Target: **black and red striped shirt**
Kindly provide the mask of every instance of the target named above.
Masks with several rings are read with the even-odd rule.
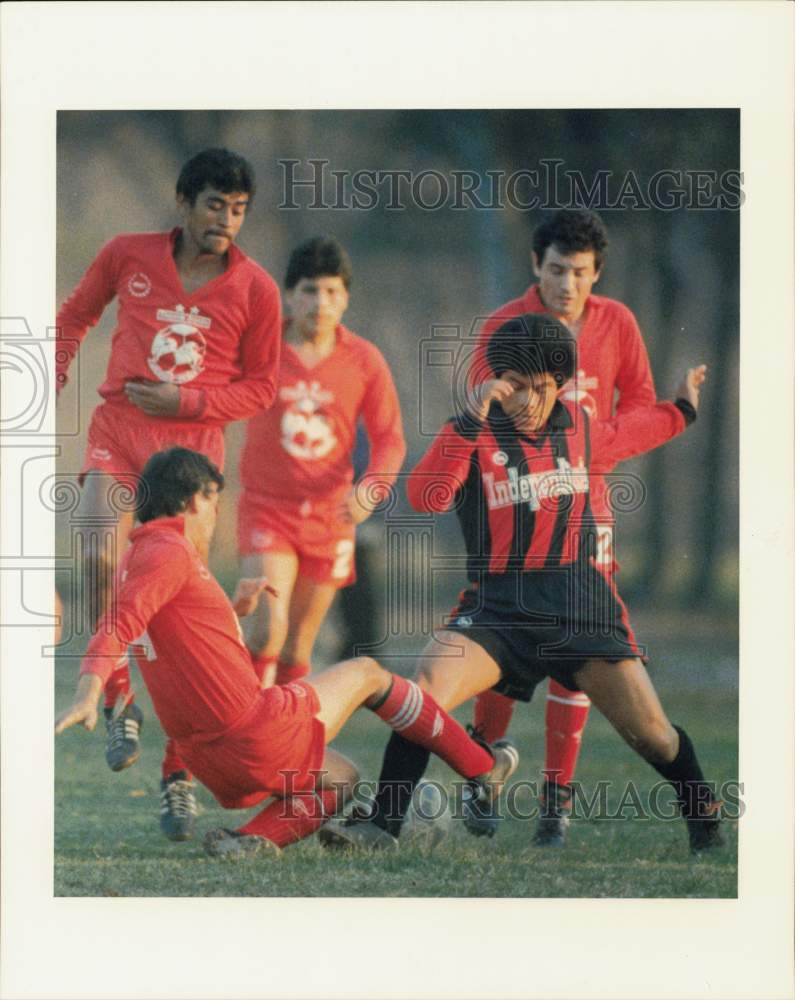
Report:
[[[467,576],[474,583],[486,575],[547,570],[577,561],[595,528],[589,502],[589,468],[592,462],[608,466],[657,447],[683,431],[687,423],[679,404],[664,402],[603,421],[591,421],[583,407],[558,400],[543,431],[533,438],[518,434],[498,403],[493,403],[483,425],[468,416],[448,420],[407,479],[407,494],[413,509],[428,513],[455,509],[461,523],[467,550]]]

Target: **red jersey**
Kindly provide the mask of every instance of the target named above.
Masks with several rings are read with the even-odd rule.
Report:
[[[594,420],[608,420],[613,414],[622,415],[655,402],[656,394],[648,356],[638,325],[632,312],[616,300],[590,294],[586,302],[583,319],[577,338],[577,371],[575,377],[560,389],[559,399],[584,406]],[[470,384],[487,370],[485,350],[491,336],[505,321],[527,313],[548,313],[540,297],[538,285],[534,284],[528,288],[522,296],[503,305],[486,320],[480,333],[470,368]],[[604,481],[600,474],[610,472],[614,466],[595,457],[592,464],[591,501],[597,518],[611,517]],[[615,390],[620,394],[614,408]]]
[[[592,461],[610,465],[663,444],[686,427],[685,415],[677,404],[665,402],[602,422],[591,421],[584,408],[557,401],[543,431],[533,439],[517,434],[498,403],[493,403],[483,425],[467,416],[447,422],[407,480],[407,497],[414,508],[423,512],[440,512],[455,507],[466,540],[468,577],[471,582],[511,570],[523,572],[567,565],[583,557],[589,534],[596,533],[589,501],[589,467]]]
[[[104,682],[125,655],[129,643],[140,642],[143,633],[145,654],[137,658],[156,712],[169,738],[217,737],[241,721],[256,701],[260,688],[233,609],[222,588],[202,562],[193,544],[184,536],[184,518],[157,518],[133,530],[120,569],[116,607],[100,624],[87,649],[80,672],[97,674]]]
[[[294,505],[305,501],[338,503],[350,489],[353,481],[353,457],[358,417],[363,419],[370,444],[370,462],[364,476],[369,485],[393,483],[406,454],[398,396],[387,363],[375,345],[340,325],[336,332],[337,341],[333,351],[315,366],[307,368],[290,344],[283,344],[276,401],[268,411],[259,413],[249,421],[241,464],[241,479],[245,490]]]
[[[125,382],[140,380],[178,384],[180,391],[179,412],[168,419],[216,426],[246,418],[271,405],[275,392],[281,341],[281,308],[278,287],[270,275],[235,246],[229,246],[227,270],[189,294],[184,290],[173,255],[178,228],[168,233],[123,234],[106,243],[58,314],[57,372],[59,388],[65,383],[68,366],[89,328],[97,324],[106,305],[118,297],[118,311],[107,374],[98,394],[115,405],[141,411],[128,402],[123,391]]]

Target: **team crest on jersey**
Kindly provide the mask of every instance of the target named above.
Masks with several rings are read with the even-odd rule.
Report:
[[[143,298],[149,295],[152,287],[151,282],[148,276],[142,272],[137,272],[129,278],[127,287],[130,294],[137,298]]]
[[[598,376],[586,376],[585,371],[580,369],[577,373],[576,378],[570,379],[561,389],[557,398],[583,407],[591,419],[597,419],[597,406],[594,398],[589,391],[597,389],[599,384]]]
[[[509,456],[503,451],[499,450],[494,452],[492,456],[492,460],[495,465],[501,466],[505,466],[509,460]]]
[[[281,443],[286,452],[293,457],[302,460],[317,460],[325,457],[337,446],[337,439],[332,425],[323,411],[323,407],[334,400],[334,394],[321,387],[317,381],[306,382],[300,379],[295,385],[282,387],[279,394],[281,399],[289,404],[284,410],[281,423]]]
[[[181,384],[194,380],[203,370],[206,350],[206,340],[202,330],[210,328],[211,320],[207,317],[201,316],[197,306],[187,310],[180,304],[173,310],[158,309],[157,319],[168,323],[153,339],[148,360],[149,367],[161,382]]]

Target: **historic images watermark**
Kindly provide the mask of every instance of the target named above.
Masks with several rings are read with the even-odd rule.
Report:
[[[682,815],[670,782],[660,779],[649,787],[639,787],[634,781],[618,782],[605,779],[588,785],[576,780],[570,783],[571,795],[567,814],[572,821],[678,821]],[[401,820],[404,815],[403,804],[410,793],[413,812],[421,820],[431,823],[447,816],[456,819],[464,818],[463,803],[468,782],[457,779],[448,784],[426,780],[412,789],[411,784],[397,781],[386,785],[380,798],[384,820]],[[705,819],[714,815],[714,802],[721,802],[721,818],[734,822],[743,817],[746,810],[744,799],[745,785],[733,778],[721,783],[705,782],[700,799],[693,803],[697,815]],[[514,781],[495,805],[495,816],[523,821],[535,820],[541,814],[543,783],[539,781]],[[375,795],[379,785],[374,781],[360,780],[353,785],[351,798],[357,808],[376,816]],[[286,789],[291,789],[297,772],[286,771],[284,775]],[[325,773],[318,771],[319,779]],[[286,808],[295,808],[291,802]]]
[[[588,176],[579,170],[567,168],[563,159],[539,159],[535,166],[512,171],[463,169],[446,172],[435,169],[404,170],[390,169],[334,169],[329,159],[280,159],[282,196],[278,208],[283,210],[314,209],[353,211],[420,209],[424,211],[451,210],[512,210],[525,211],[567,209],[616,210],[739,210],[745,201],[744,174],[738,169],[725,170],[664,168],[647,175],[631,170],[619,172],[602,169]]]

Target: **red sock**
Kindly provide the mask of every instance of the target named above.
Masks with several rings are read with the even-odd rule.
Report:
[[[280,847],[299,841],[311,835],[337,810],[338,802],[337,790],[329,789],[300,795],[274,799],[259,813],[237,831],[244,834],[254,834],[264,837]]]
[[[174,740],[168,739],[165,744],[164,755],[161,767],[162,778],[165,779],[175,772],[180,771],[185,771],[187,776],[187,781],[192,778],[191,773],[182,759],[180,755]]]
[[[283,685],[302,678],[308,675],[311,671],[310,665],[306,664],[302,664],[288,663],[279,659],[275,683],[278,685]]]
[[[250,652],[252,664],[259,680],[261,683],[268,669],[276,666],[278,659],[276,655],[264,656],[258,656]]]
[[[487,742],[492,743],[506,735],[513,713],[515,705],[515,701],[492,690],[487,690],[476,696],[473,721],[475,727]]]
[[[546,709],[546,759],[545,774],[548,780],[568,786],[573,777],[581,744],[582,735],[587,719],[590,706],[590,701],[584,693],[570,691],[550,678]]]
[[[135,698],[132,692],[130,674],[126,652],[119,660],[117,666],[110,675],[105,685],[104,692],[104,702],[105,708],[113,708],[120,697],[131,703]]]
[[[412,681],[393,675],[391,687],[384,701],[373,709],[376,715],[407,739],[433,752],[463,777],[470,778],[483,774],[490,770],[494,763],[491,754],[479,744],[469,737],[461,725],[439,706],[429,693],[423,691]]]

